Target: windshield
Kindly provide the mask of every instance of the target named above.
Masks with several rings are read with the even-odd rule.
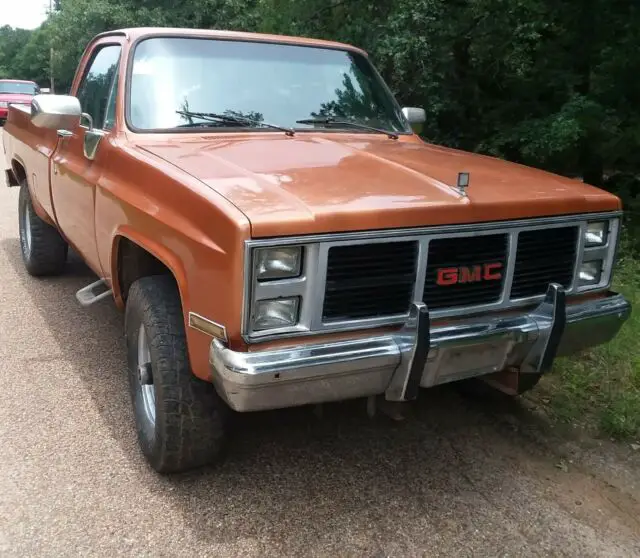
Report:
[[[0,94],[4,93],[11,94],[18,94],[35,95],[37,92],[37,88],[36,84],[28,82],[12,82],[0,81]]]
[[[164,130],[199,121],[179,112],[227,114],[283,127],[301,130],[325,127],[321,123],[296,124],[298,120],[331,117],[403,133],[410,132],[396,103],[366,58],[358,53],[333,49],[269,43],[182,38],[153,38],[141,41],[134,53],[128,111],[128,119],[133,128],[145,130]],[[211,123],[211,127],[225,127],[225,123]],[[336,124],[326,130],[341,129]],[[345,127],[351,132],[363,131]]]

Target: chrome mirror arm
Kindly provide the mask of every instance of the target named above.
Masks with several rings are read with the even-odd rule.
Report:
[[[88,128],[89,130],[93,130],[94,126],[93,118],[92,117],[89,113],[83,112],[81,115],[81,119],[87,120],[88,124]]]

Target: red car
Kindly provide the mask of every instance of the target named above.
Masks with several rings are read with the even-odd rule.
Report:
[[[4,123],[7,117],[9,104],[19,104],[30,105],[32,97],[39,93],[39,87],[35,82],[23,80],[3,80],[0,80],[0,123]]]

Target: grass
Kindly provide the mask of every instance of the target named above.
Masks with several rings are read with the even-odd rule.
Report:
[[[579,356],[558,360],[551,374],[544,377],[537,390],[531,391],[531,397],[536,403],[544,405],[552,416],[562,421],[593,429],[612,438],[620,440],[640,440],[640,259],[637,247],[632,245],[639,237],[627,231],[622,241],[621,257],[617,266],[614,281],[614,288],[625,295],[634,307],[631,317],[614,340]]]

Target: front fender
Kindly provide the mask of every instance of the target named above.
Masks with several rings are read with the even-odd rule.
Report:
[[[124,225],[118,229],[113,238],[112,244],[110,277],[114,298],[118,307],[124,308],[125,304],[122,288],[120,284],[120,275],[118,271],[118,251],[121,240],[125,238],[129,240],[152,255],[169,269],[173,275],[177,283],[183,307],[188,307],[188,292],[186,274],[184,267],[178,256],[162,244],[135,230],[128,225]]]
[[[116,302],[121,309],[126,303],[118,271],[120,241],[125,238],[145,250],[168,268],[174,276],[179,290],[185,323],[190,363],[194,374],[201,379],[210,380],[208,355],[212,337],[188,325],[189,311],[223,326],[231,347],[236,348],[243,343],[241,333],[244,267],[244,242],[249,236],[249,222],[238,210],[208,186],[180,170],[159,160],[153,160],[121,138],[111,138],[99,148],[112,150],[109,166],[99,179],[95,200],[96,238],[103,275],[112,288]]]

